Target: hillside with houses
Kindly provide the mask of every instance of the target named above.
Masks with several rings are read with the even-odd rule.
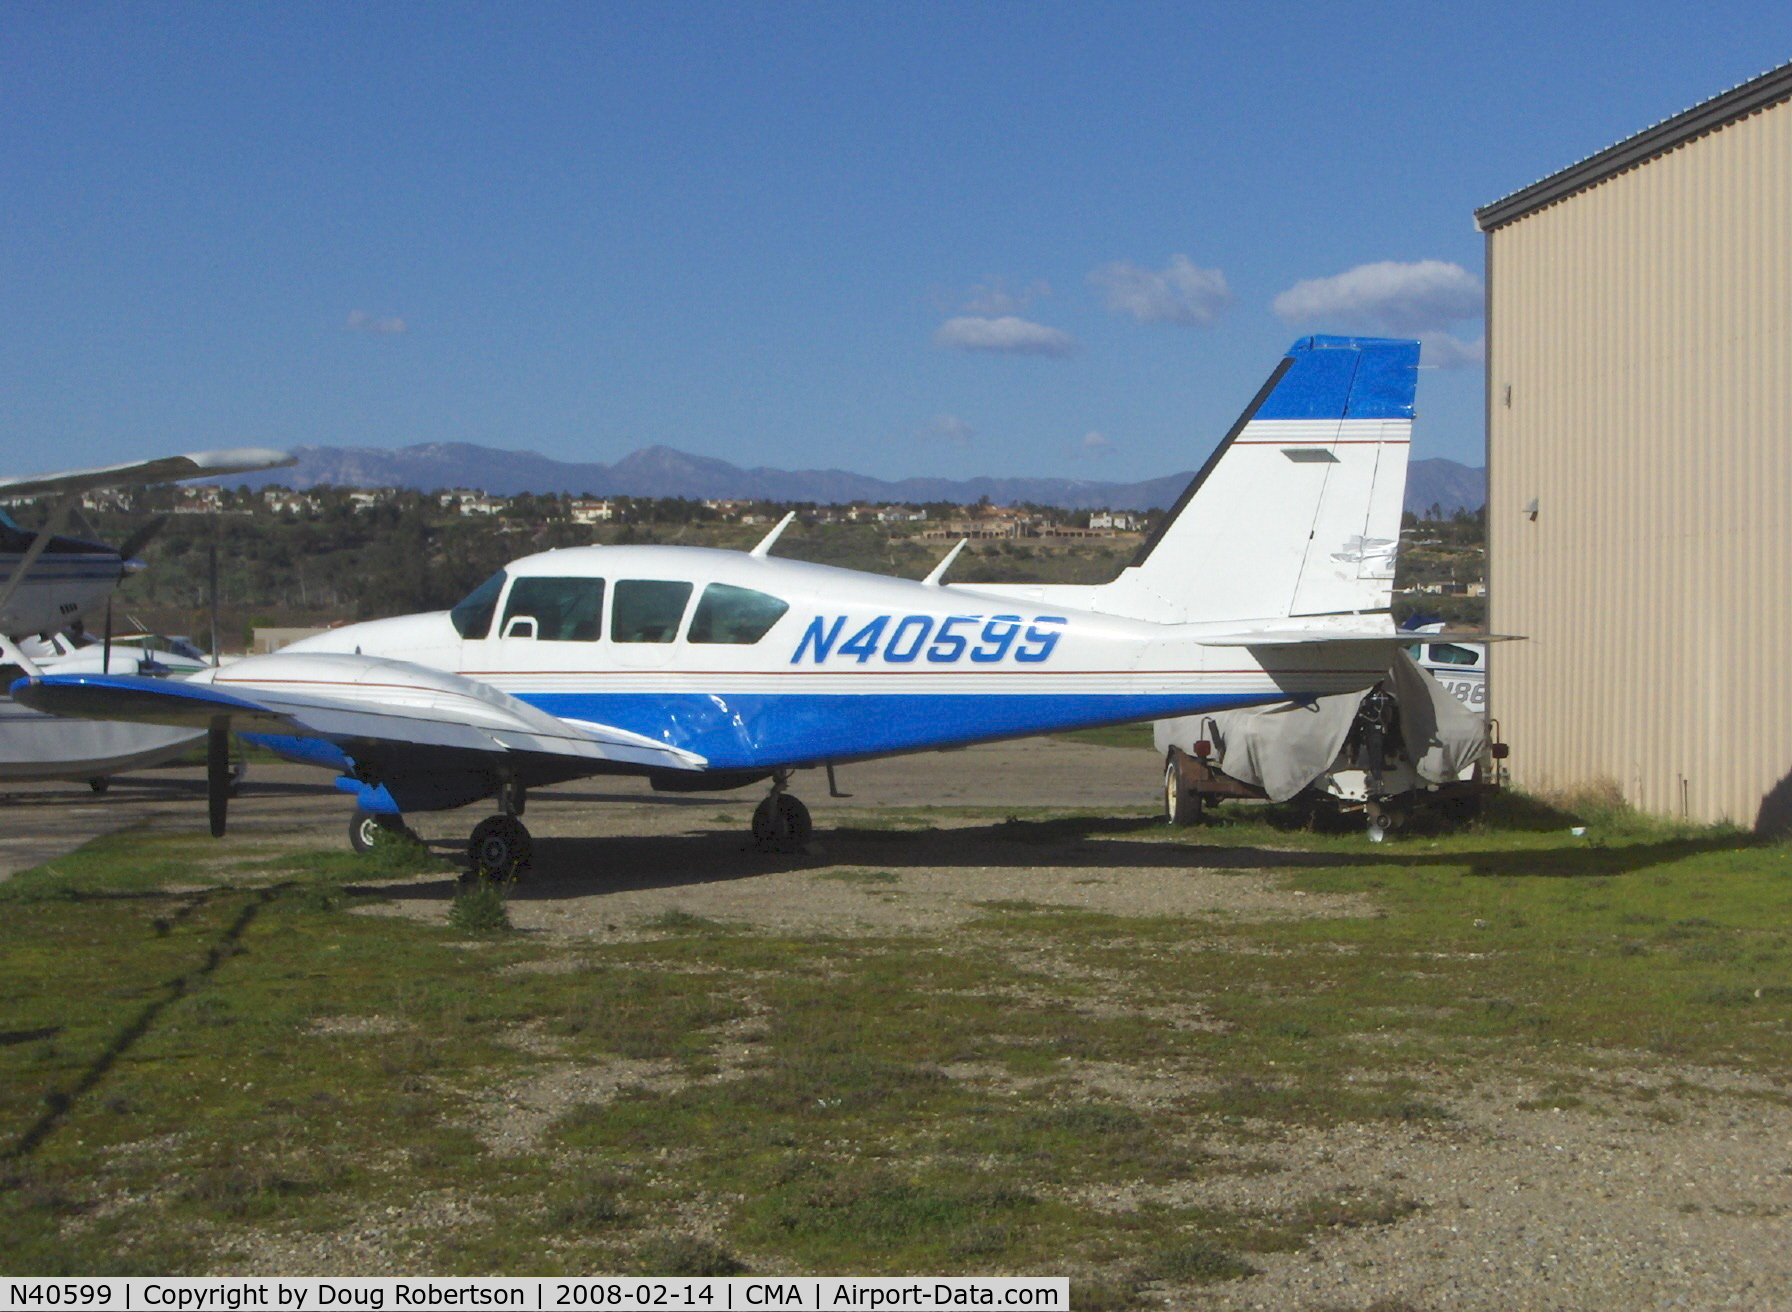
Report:
[[[780,555],[913,578],[924,577],[961,538],[969,543],[950,573],[954,582],[1096,583],[1114,578],[1162,518],[1162,510],[1074,509],[1033,503],[855,500],[831,505],[759,499],[604,496],[493,492],[465,485],[421,492],[401,487],[186,486],[90,493],[83,509],[96,536],[118,542],[156,516],[166,522],[140,553],[148,568],[124,582],[116,596],[122,622],[197,636],[208,633],[214,554],[222,641],[227,650],[246,647],[255,628],[309,629],[352,620],[448,607],[510,559],[555,547],[619,543],[667,543],[748,549],[789,511],[796,517],[775,548]],[[1399,559],[1400,611],[1478,624],[1486,609],[1482,515],[1459,510],[1454,516],[1421,519],[1409,511]]]

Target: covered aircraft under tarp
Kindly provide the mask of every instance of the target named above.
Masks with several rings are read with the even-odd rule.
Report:
[[[1243,708],[1156,721],[1154,742],[1166,758],[1174,748],[1277,802],[1290,800],[1339,768],[1367,768],[1341,759],[1357,729],[1366,694],[1354,692],[1315,697],[1306,702]],[[1469,777],[1490,751],[1490,737],[1486,718],[1468,711],[1404,652],[1397,652],[1382,687],[1391,692],[1398,708],[1399,758],[1406,770],[1392,769],[1383,772],[1391,792],[1456,784]]]

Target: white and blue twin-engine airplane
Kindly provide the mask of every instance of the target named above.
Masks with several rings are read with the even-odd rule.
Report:
[[[57,714],[202,727],[211,731],[212,832],[223,834],[230,732],[340,772],[339,786],[358,801],[350,836],[359,848],[408,811],[448,809],[487,799],[500,811],[474,829],[469,854],[476,872],[504,877],[527,865],[531,840],[519,817],[528,789],[595,774],[649,775],[656,787],[697,792],[772,781],[752,823],[760,839],[803,839],[809,813],[785,788],[793,769],[1111,723],[1186,715],[1367,688],[1383,675],[1401,635],[1388,617],[1420,351],[1417,341],[1314,337],[1295,343],[1136,559],[1111,583],[1088,586],[943,584],[956,551],[919,582],[770,557],[777,529],[749,553],[667,546],[599,546],[556,550],[515,561],[448,611],[355,624],[176,683],[98,674],[50,675],[13,684],[17,700]]]

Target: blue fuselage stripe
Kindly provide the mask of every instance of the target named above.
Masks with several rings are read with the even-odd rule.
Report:
[[[760,769],[906,752],[979,741],[1061,731],[1096,724],[1178,716],[1286,700],[1286,694],[1268,693],[1256,696],[1197,694],[696,694],[552,693],[528,692],[519,697],[560,718],[591,721],[645,735],[703,756],[713,770]]]
[[[635,732],[702,755],[713,771],[768,770],[963,745],[971,742],[1026,736],[1101,724],[1189,715],[1286,700],[1285,694],[1151,694],[618,694],[522,693],[521,699],[557,717],[591,721]],[[273,734],[244,734],[245,740],[306,764],[345,771],[354,767],[342,749],[325,740]]]

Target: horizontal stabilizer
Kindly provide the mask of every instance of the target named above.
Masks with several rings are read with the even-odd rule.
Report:
[[[1384,626],[1353,629],[1335,628],[1308,630],[1258,630],[1203,637],[1197,640],[1204,646],[1226,648],[1309,645],[1331,643],[1354,643],[1377,642],[1399,647],[1438,640],[1439,635],[1431,633],[1419,634],[1403,630],[1390,630]],[[1485,643],[1523,640],[1521,635],[1506,635],[1466,631],[1450,635],[1449,641]]]

